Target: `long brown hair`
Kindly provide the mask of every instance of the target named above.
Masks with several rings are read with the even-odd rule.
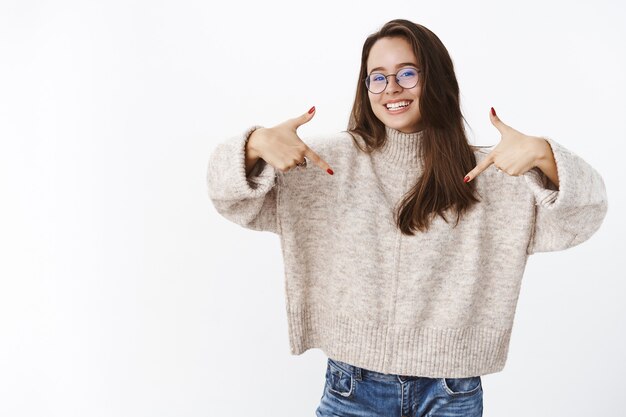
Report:
[[[423,172],[417,182],[403,198],[395,215],[396,224],[403,234],[413,236],[416,230],[427,231],[433,216],[438,215],[448,222],[443,212],[452,208],[456,213],[456,225],[465,211],[480,200],[475,195],[475,182],[463,183],[463,177],[477,164],[474,152],[466,137],[460,105],[458,83],[454,72],[453,63],[446,48],[438,37],[424,26],[402,19],[388,21],[379,31],[368,36],[363,46],[356,94],[347,129],[358,148],[368,153],[383,146],[386,139],[385,125],[373,113],[364,81],[367,75],[367,61],[371,48],[379,39],[387,37],[402,37],[410,43],[421,67],[420,82],[422,86],[419,104],[423,129],[419,156],[422,160]],[[361,136],[367,147],[362,149],[353,134]]]

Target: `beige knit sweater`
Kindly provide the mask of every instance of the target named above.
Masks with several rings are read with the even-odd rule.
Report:
[[[207,175],[209,196],[217,211],[227,219],[249,229],[276,233],[280,238],[284,262],[286,307],[291,354],[298,355],[312,348],[319,348],[329,357],[378,372],[431,377],[465,377],[500,372],[505,366],[521,281],[528,256],[536,252],[563,250],[587,240],[600,226],[608,209],[604,180],[589,163],[548,137],[556,160],[560,186],[558,190],[537,167],[518,178],[496,170],[493,164],[474,180],[482,202],[475,204],[454,228],[454,217],[449,225],[438,215],[427,232],[405,237],[394,224],[392,214],[397,203],[416,181],[422,169],[418,156],[420,133],[407,134],[388,127],[385,146],[369,155],[358,150],[347,132],[302,139],[334,168],[332,177],[314,164],[282,173],[260,159],[247,178],[245,173],[244,142],[257,125],[217,145],[210,155]],[[477,163],[492,149],[476,151]]]

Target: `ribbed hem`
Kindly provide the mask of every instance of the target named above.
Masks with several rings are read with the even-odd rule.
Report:
[[[299,355],[312,348],[319,348],[329,357],[359,367],[382,373],[439,378],[456,378],[490,374],[501,371],[505,365],[511,333],[511,329],[480,327],[452,328],[440,328],[388,326],[382,323],[368,323],[332,311],[313,309],[308,310],[287,306],[291,355]]]

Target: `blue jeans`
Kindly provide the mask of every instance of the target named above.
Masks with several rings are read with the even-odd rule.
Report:
[[[326,374],[326,382],[320,404],[316,410],[317,417],[447,417],[481,417],[483,409],[483,394],[480,376],[457,378],[433,378],[379,373],[328,358]]]

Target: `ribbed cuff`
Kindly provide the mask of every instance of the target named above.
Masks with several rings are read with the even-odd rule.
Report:
[[[270,164],[263,162],[255,166],[250,176],[246,176],[245,155],[246,142],[253,131],[260,127],[255,125],[247,129],[241,134],[231,138],[217,145],[210,158],[207,176],[210,197],[217,200],[231,200],[252,199],[264,196],[276,183],[276,172]]]

